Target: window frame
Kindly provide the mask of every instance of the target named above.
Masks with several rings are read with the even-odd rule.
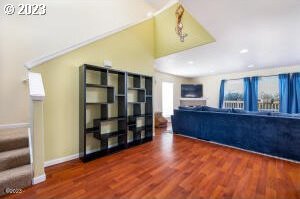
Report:
[[[244,109],[244,83],[243,78],[237,78],[239,79],[234,79],[226,80],[224,86],[224,98],[222,108],[231,108],[240,109]],[[226,99],[229,92],[226,92],[228,84],[228,83],[236,81],[234,82],[240,82],[241,86],[242,87],[237,89],[240,89],[240,92],[233,92],[230,94],[236,94],[236,96],[232,96],[232,98],[237,98],[236,100],[234,99],[228,100]],[[242,99],[237,99],[240,98]],[[238,96],[239,95],[241,96]]]
[[[257,98],[257,103],[258,111],[262,112],[265,111],[279,112],[280,108],[279,84],[279,80],[278,75],[272,75],[268,76],[259,76],[258,79],[258,87],[257,94],[258,94]],[[260,91],[261,83],[263,80],[264,79],[268,79],[269,78],[273,78],[277,81],[273,83],[275,86],[276,87],[269,90],[275,90],[275,89],[279,92],[271,94],[267,92],[264,92],[267,97],[266,97],[267,102],[264,102],[264,99],[261,98],[261,93]],[[270,97],[270,96],[274,97],[272,99],[267,99],[272,97]],[[270,85],[272,85],[273,84],[271,82]],[[265,107],[266,108],[261,108],[261,107]],[[277,97],[277,98],[275,97],[276,95]],[[270,102],[268,101],[270,100]],[[264,80],[265,81],[267,80]]]

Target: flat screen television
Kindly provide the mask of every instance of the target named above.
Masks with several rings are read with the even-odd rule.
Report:
[[[201,84],[182,84],[181,87],[181,97],[184,98],[201,98],[203,95],[203,89]]]

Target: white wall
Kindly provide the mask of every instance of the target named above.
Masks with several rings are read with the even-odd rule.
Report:
[[[162,81],[171,82],[174,84],[173,99],[173,104],[174,108],[176,108],[180,105],[181,91],[181,84],[187,83],[191,83],[192,79],[176,76],[156,71],[154,77],[154,112],[162,112]]]
[[[144,0],[148,3],[153,7],[157,9],[162,9],[167,7],[179,1],[177,0]]]
[[[214,107],[218,107],[219,95],[219,91],[221,80],[225,79],[233,79],[246,77],[257,76],[276,75],[278,74],[285,73],[300,72],[300,65],[297,66],[283,67],[274,68],[270,69],[257,70],[245,72],[226,74],[221,75],[209,76],[196,78],[192,79],[193,83],[199,83],[203,84],[203,93],[205,98],[207,98],[207,105],[210,106]]]
[[[27,85],[22,82],[26,75],[26,71],[23,66],[26,62],[44,55],[57,51],[86,40],[129,24],[134,23],[146,17],[147,13],[154,10],[145,1],[139,0],[41,0],[37,1],[31,0],[1,0],[0,3],[0,124],[29,122],[29,100],[28,96]],[[21,3],[28,4],[38,3],[47,5],[47,14],[44,16],[21,16],[15,15],[9,16],[4,14],[3,7],[8,3],[16,6]],[[104,49],[99,49],[99,55]]]

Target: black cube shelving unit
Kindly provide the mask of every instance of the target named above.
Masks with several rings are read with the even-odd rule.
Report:
[[[152,77],[134,73],[85,64],[80,67],[79,78],[79,112],[79,145],[80,157],[83,161],[87,161],[116,152],[127,148],[133,146],[147,142],[152,140],[153,132],[152,87]],[[134,99],[128,99],[129,92]],[[141,119],[142,123],[138,124]]]
[[[134,73],[128,73],[128,77],[127,81],[128,87],[128,92],[135,92],[136,99],[128,99],[128,108],[133,110],[128,112],[128,142],[130,145],[134,145],[142,143],[146,140],[152,140],[153,127],[152,96],[152,77],[142,75]],[[132,137],[130,140],[130,131],[132,133]],[[139,120],[142,124],[137,124]],[[152,132],[150,136],[150,131]]]

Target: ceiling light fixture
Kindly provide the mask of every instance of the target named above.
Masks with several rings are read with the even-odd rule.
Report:
[[[244,54],[249,52],[249,50],[247,49],[242,49],[240,52],[240,54]]]
[[[188,64],[194,64],[194,62],[193,61],[189,61]]]
[[[255,66],[252,64],[247,67],[249,68],[253,68]]]

